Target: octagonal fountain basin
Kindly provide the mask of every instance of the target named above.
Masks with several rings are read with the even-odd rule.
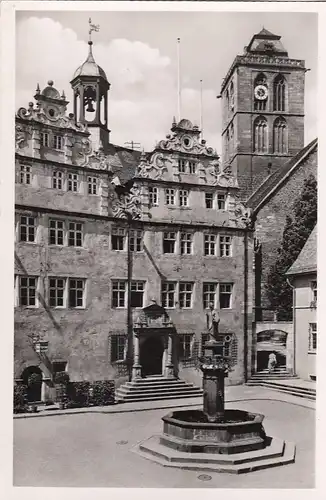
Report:
[[[270,439],[266,435],[262,423],[265,416],[235,409],[225,410],[225,418],[223,423],[215,423],[209,422],[205,414],[202,410],[190,410],[174,411],[163,417],[163,435],[160,436],[160,443],[176,450],[192,453],[203,453],[232,454],[262,449],[270,443]]]

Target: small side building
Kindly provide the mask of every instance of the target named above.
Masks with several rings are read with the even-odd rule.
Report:
[[[295,371],[298,376],[305,380],[316,380],[317,327],[317,254],[316,250],[317,246],[317,225],[312,232],[297,259],[287,272],[288,279],[293,288],[293,310],[295,353]]]

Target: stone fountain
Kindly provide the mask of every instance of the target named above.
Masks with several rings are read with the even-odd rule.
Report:
[[[174,411],[163,417],[163,433],[149,438],[138,445],[134,450],[143,457],[165,466],[188,469],[232,473],[242,473],[275,466],[293,463],[295,459],[295,445],[278,438],[267,436],[263,426],[264,415],[236,409],[225,409],[224,398],[224,380],[230,369],[230,358],[224,355],[225,335],[219,332],[219,316],[217,311],[212,311],[210,328],[213,338],[204,345],[204,354],[200,360],[200,367],[203,373],[203,410],[180,410]]]

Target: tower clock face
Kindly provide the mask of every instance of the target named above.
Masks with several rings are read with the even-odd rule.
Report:
[[[264,85],[258,85],[255,87],[254,94],[256,99],[259,100],[266,100],[268,96],[268,90],[266,86]]]

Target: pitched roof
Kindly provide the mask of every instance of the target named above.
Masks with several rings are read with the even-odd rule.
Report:
[[[135,176],[136,168],[139,162],[140,156],[140,151],[133,150],[116,145],[110,143],[105,151],[106,155],[110,157],[110,167],[112,168],[112,172],[119,177],[121,184],[125,184],[125,182],[129,180]]]
[[[278,186],[291,173],[298,168],[304,159],[317,148],[318,139],[314,139],[293,157],[266,179],[250,197],[246,202],[247,206],[251,208],[255,212],[259,209],[264,202],[270,197]]]
[[[305,244],[298,257],[287,272],[286,275],[295,275],[305,273],[313,272],[317,271],[317,225],[316,225]]]
[[[257,37],[264,36],[273,36],[271,37],[279,36],[272,33],[264,28],[257,34],[256,35]]]

